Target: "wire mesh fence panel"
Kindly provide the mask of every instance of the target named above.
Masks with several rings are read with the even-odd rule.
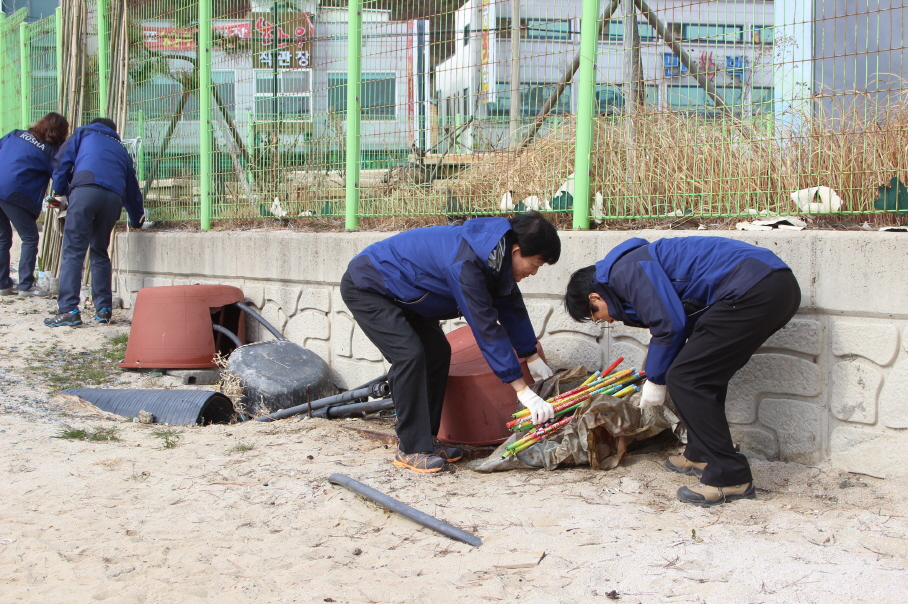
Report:
[[[61,4],[61,27],[50,16],[33,23],[24,8],[0,20],[0,123],[6,131],[25,126],[52,109],[66,114],[74,128],[101,114],[114,118],[135,161],[150,219],[161,220],[300,218],[328,219],[334,225],[346,213],[378,220],[365,226],[423,224],[468,216],[538,209],[566,217],[587,204],[595,220],[725,218],[766,214],[883,214],[897,217],[908,210],[905,76],[908,11],[899,0],[562,0],[363,0],[360,27],[346,0],[70,0]],[[596,40],[593,58],[581,59],[583,24]],[[349,123],[349,97],[359,103],[359,119]],[[578,141],[592,131],[589,158]],[[592,72],[580,66],[595,59]]]
[[[10,15],[5,15],[0,24],[0,66],[0,77],[2,77],[2,86],[0,86],[0,122],[4,134],[16,128],[22,128],[26,126],[22,118],[21,101],[21,59],[20,24],[24,22],[27,12],[24,8]]]
[[[199,216],[199,83],[198,11],[197,3],[177,0],[150,0],[134,3],[129,9],[128,19],[129,85],[127,90],[128,126],[124,137],[142,141],[136,149],[137,170],[148,216],[151,220],[197,220]],[[122,52],[121,48],[113,48],[113,53]]]
[[[887,210],[881,197],[892,197],[892,189],[879,186],[905,176],[908,148],[904,145],[906,124],[904,71],[908,54],[903,39],[908,17],[901,3],[882,0],[803,2],[794,0],[729,2],[676,0],[620,0],[612,17],[601,26],[596,95],[598,104],[593,159],[593,215],[602,218],[694,216],[716,217],[800,213],[864,213]],[[625,33],[637,22],[637,32],[631,41]]]
[[[28,25],[28,80],[30,109],[28,116],[29,123],[33,123],[48,113],[57,111],[59,102],[57,68],[57,53],[56,20],[54,16],[50,16]]]

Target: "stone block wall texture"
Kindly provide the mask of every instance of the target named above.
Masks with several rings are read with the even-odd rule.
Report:
[[[735,440],[744,448],[770,458],[810,463],[828,459],[845,470],[883,477],[908,473],[908,281],[890,268],[891,261],[908,256],[908,234],[869,232],[717,232],[713,235],[735,238],[771,249],[791,266],[802,287],[802,308],[788,326],[773,336],[729,384],[727,414]],[[388,364],[351,318],[337,287],[350,259],[369,244],[391,235],[387,233],[306,233],[260,230],[236,232],[118,234],[115,287],[125,307],[131,305],[141,287],[202,283],[232,285],[242,289],[248,301],[291,340],[315,351],[331,365],[337,387],[350,389],[387,371]],[[602,258],[610,248],[631,237],[657,238],[700,235],[690,231],[562,232],[563,253],[557,266],[547,266],[520,284],[534,325],[552,366],[600,368],[619,356],[625,357],[623,367],[644,366],[649,332],[619,325],[606,329],[571,321],[560,303],[570,273]],[[251,319],[247,325],[251,342],[273,337]],[[461,319],[445,322],[447,331],[465,324]]]

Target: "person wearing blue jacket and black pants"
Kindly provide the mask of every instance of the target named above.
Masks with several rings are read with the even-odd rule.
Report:
[[[55,112],[47,114],[27,130],[14,130],[0,140],[0,164],[3,168],[0,178],[0,295],[11,295],[17,292],[20,297],[33,296],[48,296],[51,292],[38,288],[35,282],[34,271],[38,252],[39,236],[36,221],[42,209],[42,204],[52,173],[54,155],[66,139],[70,126],[65,117]],[[13,226],[18,233],[22,242],[18,270],[19,282],[17,288],[10,276],[10,256]]]
[[[53,180],[53,189],[57,195],[69,195],[69,200],[63,240],[58,313],[54,318],[45,319],[45,324],[52,327],[65,325],[74,326],[82,323],[78,305],[80,297],[82,268],[86,251],[90,248],[90,258],[95,319],[101,323],[110,323],[112,319],[112,274],[108,248],[112,231],[125,205],[131,226],[138,229],[145,220],[141,194],[132,161],[116,132],[116,123],[106,118],[98,118],[86,126],[77,129],[57,154]]]
[[[645,367],[648,380],[641,391],[641,408],[664,404],[666,388],[687,431],[687,445],[683,455],[669,457],[665,465],[670,471],[701,476],[702,487],[680,487],[677,497],[683,502],[707,507],[737,499],[756,497],[747,457],[735,451],[724,409],[729,381],[771,335],[786,325],[798,310],[801,298],[799,286],[790,268],[769,250],[723,237],[682,237],[651,242],[638,238],[631,239],[612,249],[602,261],[573,273],[565,297],[565,309],[576,321],[621,322],[629,326],[647,328],[652,332]]]
[[[471,328],[480,349],[496,376],[514,387],[520,401],[530,410],[535,424],[547,421],[555,415],[552,407],[524,384],[519,357],[525,357],[534,380],[552,376],[552,371],[536,353],[537,338],[516,282],[535,274],[542,265],[556,263],[560,255],[560,241],[555,227],[535,211],[510,219],[498,217],[475,218],[460,225],[426,227],[404,232],[369,246],[351,261],[340,285],[342,298],[362,330],[391,364],[389,376],[396,411],[399,446],[393,465],[423,473],[437,472],[463,456],[459,448],[442,446],[437,439],[452,351],[439,321],[463,316]]]

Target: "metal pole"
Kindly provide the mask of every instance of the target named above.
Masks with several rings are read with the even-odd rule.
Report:
[[[354,230],[358,227],[359,213],[360,147],[361,89],[362,15],[363,0],[350,0],[348,12],[347,101],[347,109],[346,124],[347,128],[346,151],[346,194],[345,225],[347,230]]]
[[[27,129],[30,125],[30,90],[31,86],[30,77],[30,63],[28,26],[25,22],[21,22],[19,28],[20,76],[20,121],[22,129]]]
[[[480,538],[429,515],[424,513],[364,484],[350,478],[345,475],[335,473],[328,477],[329,482],[343,486],[367,498],[424,526],[451,538],[477,547],[483,543]]]
[[[210,194],[212,170],[211,104],[211,0],[199,0],[198,52],[199,56],[198,66],[199,76],[199,108],[200,114],[199,123],[200,135],[199,142],[200,164],[200,217],[202,230],[211,230],[211,198]]]
[[[138,110],[138,124],[137,128],[139,137],[137,153],[137,179],[141,182],[145,180],[145,162],[144,151],[145,129],[145,121],[144,110]]]
[[[599,0],[583,0],[581,22],[580,60],[578,79],[578,101],[575,158],[575,172],[573,210],[573,229],[588,229],[590,222],[589,216],[590,186],[590,158],[592,147],[594,93],[595,89],[595,66],[598,44]]]
[[[62,7],[55,8],[55,29],[56,63],[57,91],[57,109],[59,113],[63,114],[62,102],[63,104],[63,42],[63,24]]]
[[[103,116],[107,116],[108,104],[109,72],[109,54],[110,50],[109,33],[109,9],[108,0],[96,0],[97,19],[98,27],[98,58],[99,80],[99,114]]]
[[[519,60],[520,60],[520,0],[511,0],[511,42],[510,87],[509,130],[511,142],[511,147],[515,149],[519,147],[520,142],[517,138],[517,133],[519,126],[521,95]]]

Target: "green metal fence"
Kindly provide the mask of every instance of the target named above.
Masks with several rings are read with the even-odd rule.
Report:
[[[25,126],[50,110],[70,111],[74,126],[101,112],[115,118],[135,161],[152,220],[200,220],[204,229],[219,219],[329,219],[355,229],[361,220],[388,217],[454,217],[538,209],[570,216],[575,228],[588,228],[591,220],[686,217],[703,219],[772,214],[897,214],[908,209],[908,113],[905,96],[907,9],[895,0],[559,0],[349,0],[69,0],[55,16],[28,24],[23,10],[0,21],[1,125],[7,130]]]

